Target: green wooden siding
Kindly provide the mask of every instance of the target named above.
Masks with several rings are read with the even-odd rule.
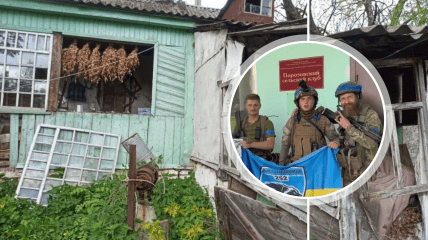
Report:
[[[163,163],[165,167],[169,167],[187,163],[189,159],[182,159],[181,151],[183,147],[182,137],[181,133],[184,126],[183,117],[168,117],[164,116],[152,117],[135,115],[115,114],[72,113],[58,113],[50,115],[22,115],[22,130],[19,151],[17,147],[11,147],[11,155],[18,156],[16,168],[23,168],[33,139],[35,129],[38,124],[48,124],[71,127],[116,134],[121,135],[121,142],[137,132],[155,156],[163,155]],[[122,169],[128,166],[128,162],[129,156],[125,149],[121,146],[119,150],[118,159],[116,168]],[[11,135],[18,136],[17,124],[19,123],[17,114],[13,114],[11,120]],[[13,137],[11,139],[18,139]]]
[[[0,28],[47,33],[60,32],[65,35],[96,38],[97,39],[113,40],[140,43],[154,44],[157,42],[162,45],[181,46],[186,46],[186,40],[188,35],[194,35],[184,30],[153,25],[153,23],[146,25],[129,22],[125,23],[108,20],[97,20],[89,18],[77,18],[72,16],[51,14],[44,14],[35,12],[10,9],[0,10]]]

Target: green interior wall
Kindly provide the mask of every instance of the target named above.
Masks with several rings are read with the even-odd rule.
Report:
[[[294,103],[294,91],[282,92],[279,89],[279,61],[286,60],[320,56],[324,57],[324,89],[317,89],[319,96],[319,101],[317,106],[323,106],[332,109],[336,109],[337,99],[334,95],[335,90],[340,83],[350,80],[349,74],[350,62],[350,57],[346,54],[334,48],[320,44],[312,43],[300,43],[282,47],[266,55],[256,63],[257,91],[261,98],[262,106],[260,114],[268,116],[274,125],[276,135],[274,152],[280,152],[282,137],[282,130],[290,116],[292,112],[296,107]]]

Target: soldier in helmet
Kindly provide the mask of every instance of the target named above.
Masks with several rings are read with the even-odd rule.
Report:
[[[317,92],[313,87],[307,86],[306,81],[302,80],[298,82],[300,87],[295,93],[294,101],[298,109],[296,115],[291,117],[287,122],[283,129],[283,134],[282,145],[279,162],[280,165],[285,165],[301,158],[322,147],[327,145],[326,142],[325,136],[330,140],[328,147],[335,149],[339,147],[339,136],[335,129],[333,124],[323,115],[321,115],[321,108],[315,110],[318,100],[318,96]],[[291,156],[289,154],[291,146]]]
[[[335,93],[335,95],[343,109],[343,112],[338,111],[339,115],[336,120],[340,124],[339,133],[344,139],[345,148],[341,149],[340,154],[338,154],[337,159],[342,169],[343,184],[344,186],[348,185],[355,180],[367,169],[374,157],[378,149],[378,144],[374,140],[363,133],[350,124],[348,118],[352,118],[361,123],[367,126],[377,133],[380,133],[382,129],[382,124],[378,115],[369,105],[360,103],[362,95],[362,86],[354,82],[349,81],[339,85]]]

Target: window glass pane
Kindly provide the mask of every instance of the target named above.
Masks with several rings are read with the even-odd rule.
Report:
[[[4,91],[11,91],[15,92],[17,89],[17,81],[19,80],[15,79],[5,79],[5,82]]]
[[[271,12],[271,8],[269,8],[263,7],[262,11],[262,15],[269,16],[270,16]]]
[[[32,82],[34,81],[30,80],[20,80],[20,85],[19,89],[21,89],[18,91],[23,92],[27,92],[31,93],[32,87]]]
[[[6,35],[5,31],[0,31],[0,46],[4,46],[5,38],[5,33]]]
[[[19,95],[19,99],[18,106],[21,107],[31,107],[31,95],[29,94],[21,94]],[[21,89],[21,86],[20,87]]]
[[[19,67],[17,66],[7,66],[9,65],[6,66],[5,77],[9,77],[18,78],[19,74]]]
[[[47,36],[46,43],[46,49],[45,47],[46,51],[50,51],[51,41],[50,43],[51,37],[49,36]]]
[[[34,65],[34,53],[28,52],[22,52],[22,64],[25,65]]]
[[[7,50],[6,63],[9,64],[14,64],[18,65],[19,63],[20,52],[18,51]]]
[[[7,39],[7,41],[6,46],[9,47],[15,47],[16,33],[17,32],[8,32]]]
[[[37,50],[44,50],[45,38],[45,36],[41,36],[39,35],[37,39]]]
[[[95,180],[96,180],[97,173],[96,171],[92,171],[84,170],[82,174],[82,178],[81,181],[91,182]]]
[[[46,93],[47,83],[46,81],[35,81],[34,86],[34,93]]]
[[[27,49],[35,49],[35,41],[36,35],[32,34],[28,34],[27,47]]]
[[[84,168],[94,169],[98,169],[98,165],[99,161],[98,159],[90,158],[86,158]]]
[[[4,65],[0,65],[0,81],[3,76],[4,72]],[[1,89],[1,84],[0,86],[0,91]]]
[[[4,93],[4,97],[3,104],[5,106],[16,106],[16,93]]]
[[[25,33],[22,33],[18,34],[17,48],[24,48],[25,44],[26,33],[25,35]]]
[[[70,159],[68,165],[69,166],[73,167],[80,168],[83,166],[83,159],[85,158],[81,157],[75,156],[70,156]]]
[[[4,49],[0,49],[0,64],[4,64],[5,60],[4,62],[5,53],[5,50]]]
[[[49,64],[49,55],[47,54],[37,54],[36,61],[36,67],[43,68],[48,68]]]
[[[32,79],[33,77],[33,67],[21,67],[21,78],[23,78]]]
[[[43,68],[36,68],[35,75],[35,79],[42,79],[47,80],[47,69]]]
[[[34,95],[33,103],[33,107],[36,108],[45,108],[45,95]]]
[[[262,0],[263,6],[266,7],[271,8],[271,0]]]

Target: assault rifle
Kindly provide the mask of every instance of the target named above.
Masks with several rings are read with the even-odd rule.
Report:
[[[373,129],[351,118],[347,118],[352,125],[357,129],[362,132],[367,136],[374,140],[375,141],[379,144],[380,144],[382,138],[382,134]],[[330,110],[327,108],[325,108],[322,113],[325,116],[333,123],[337,122],[334,120],[338,117],[336,116],[341,116],[336,112],[334,112]]]

